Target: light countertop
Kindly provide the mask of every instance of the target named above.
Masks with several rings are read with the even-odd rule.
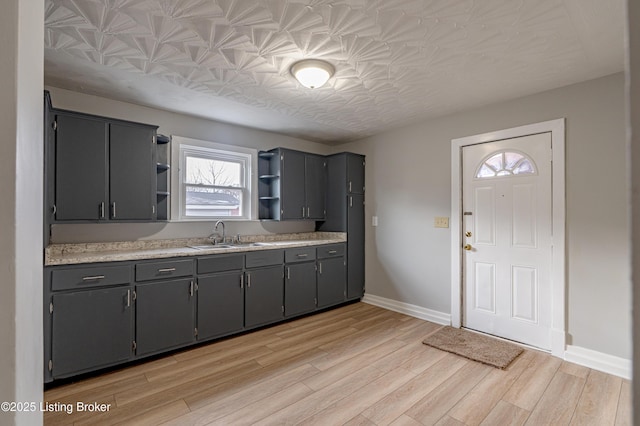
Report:
[[[346,242],[346,233],[332,232],[313,232],[309,233],[280,234],[241,236],[241,244],[234,244],[229,247],[216,247],[206,238],[173,239],[169,240],[143,240],[123,242],[64,244],[51,244],[45,250],[45,266],[78,264],[134,260],[195,256],[243,252],[310,246]],[[257,243],[265,245],[251,245]]]

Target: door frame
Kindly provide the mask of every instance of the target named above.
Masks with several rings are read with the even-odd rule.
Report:
[[[451,325],[459,329],[462,325],[463,282],[462,261],[462,148],[466,146],[542,133],[551,132],[552,148],[552,240],[551,291],[552,306],[551,331],[551,354],[564,359],[565,345],[565,304],[566,282],[565,216],[565,118],[548,121],[459,138],[452,140],[451,151],[451,305]]]

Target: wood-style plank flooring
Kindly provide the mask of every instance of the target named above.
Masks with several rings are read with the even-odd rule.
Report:
[[[109,412],[45,412],[44,425],[81,425],[122,424],[147,425],[351,425],[631,425],[631,389],[629,381],[560,360],[542,352],[527,350],[503,371],[425,346],[420,341],[442,326],[362,303],[357,303],[323,313],[170,355],[155,360],[50,389],[45,392],[45,401],[50,404],[102,403],[111,404]]]

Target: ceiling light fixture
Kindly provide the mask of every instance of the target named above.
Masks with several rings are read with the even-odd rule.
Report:
[[[306,59],[297,62],[292,65],[290,70],[292,75],[304,86],[312,89],[322,87],[335,72],[334,66],[325,61],[314,59]]]

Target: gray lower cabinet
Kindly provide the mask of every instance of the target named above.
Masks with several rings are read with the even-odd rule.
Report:
[[[182,346],[195,341],[195,284],[192,278],[136,284],[136,355],[147,355]]]
[[[132,347],[133,337],[133,309],[131,301],[131,289],[128,285],[120,287],[93,289],[55,294],[51,295],[51,353],[50,374],[54,379],[67,377],[130,360],[133,355]]]
[[[229,334],[242,330],[244,326],[244,277],[242,271],[213,274],[198,277],[197,321],[198,335],[198,340],[204,340]]]
[[[316,264],[313,262],[307,262],[292,264],[285,265],[285,316],[289,317],[310,312],[316,309]]]
[[[348,267],[347,284],[347,299],[353,299],[363,297],[365,289],[364,252],[364,235],[365,231],[364,222],[364,195],[360,194],[353,194],[348,196],[347,209],[347,232],[348,236],[347,251]]]
[[[318,254],[317,293],[318,307],[321,308],[341,303],[345,301],[346,297],[346,290],[347,270],[345,257],[345,244],[336,244],[317,248]]]
[[[312,312],[318,307],[337,305],[345,301],[345,243],[316,247],[303,247],[290,249],[260,250],[243,253],[138,261],[46,267],[44,295],[44,373],[46,382],[96,370],[207,340],[274,323],[290,317]]]
[[[284,310],[283,301],[283,265],[273,266],[253,269],[245,271],[245,326],[249,328],[271,323],[282,319]]]

